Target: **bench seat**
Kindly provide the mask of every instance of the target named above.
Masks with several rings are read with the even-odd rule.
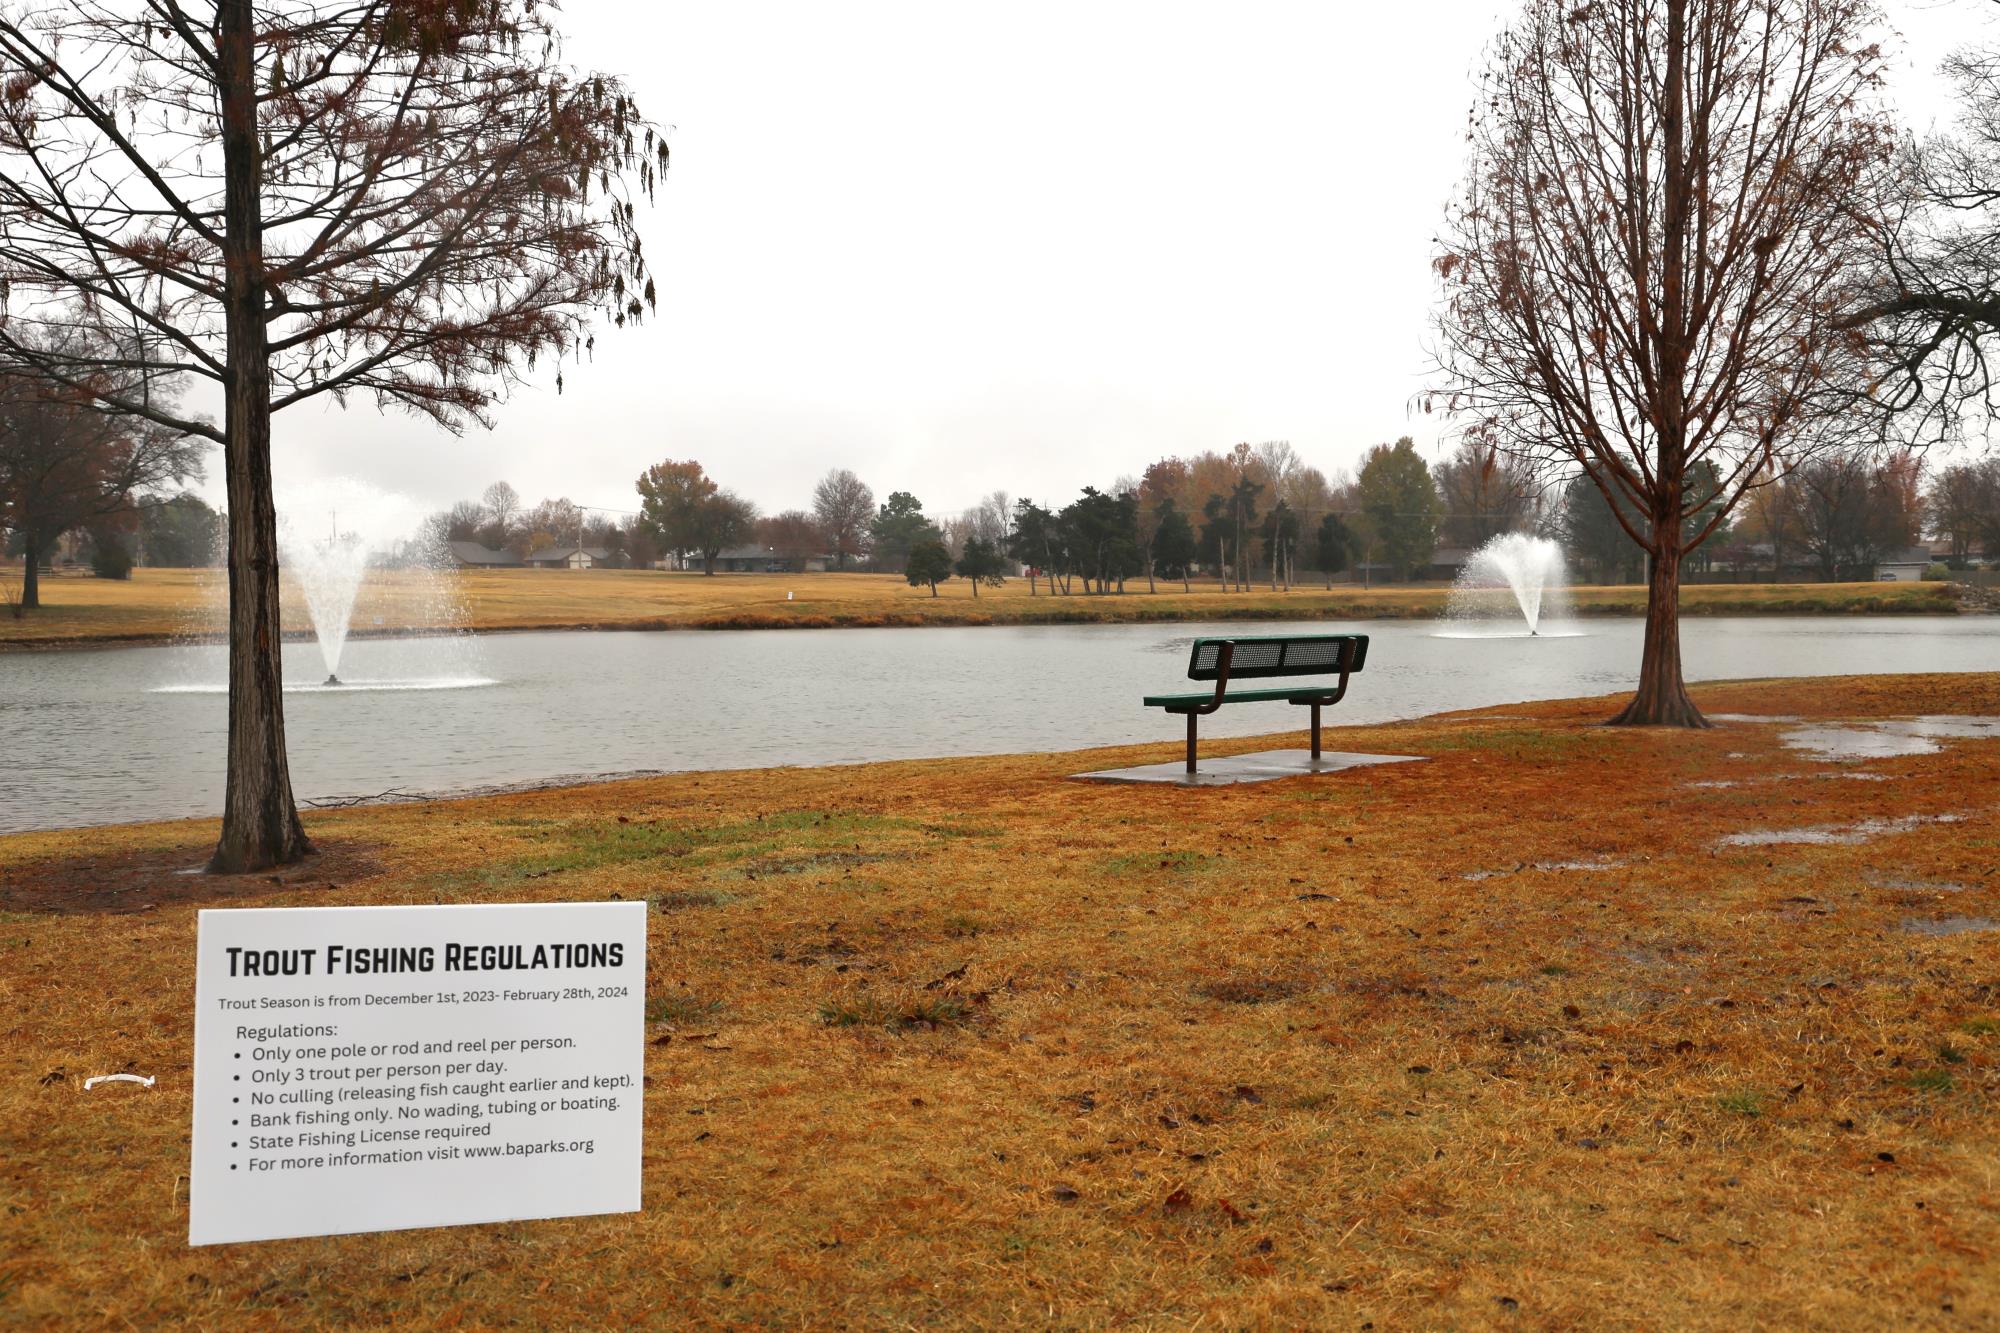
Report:
[[[1226,692],[1221,703],[1298,700],[1305,703],[1338,691],[1335,685],[1327,684],[1314,688],[1271,688]],[[1143,706],[1171,709],[1207,704],[1215,701],[1215,692],[1211,690],[1197,693],[1145,696]]]

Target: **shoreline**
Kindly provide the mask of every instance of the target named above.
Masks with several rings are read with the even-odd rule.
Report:
[[[1187,605],[1179,599],[1216,594],[1163,593],[1175,601],[1150,606],[1156,594],[1139,593],[993,598],[1006,608],[995,614],[971,599],[909,599],[918,604],[911,610],[806,610],[769,612],[757,609],[488,623],[350,627],[348,639],[369,640],[505,634],[762,630],[975,628],[1001,626],[1316,621],[1408,621],[1441,617],[1451,589],[1392,585],[1386,588],[1330,593],[1317,589],[1270,593],[1262,588],[1232,595],[1246,598],[1246,604]],[[1984,615],[2000,613],[2000,603],[1969,585],[1938,581],[1916,585],[1792,584],[1699,584],[1684,588],[1681,615],[1706,618],[1731,616]],[[226,632],[147,631],[113,632],[0,636],[0,653],[179,645],[207,646],[227,643]],[[1644,586],[1621,585],[1573,589],[1570,613],[1581,620],[1644,616]],[[316,635],[307,627],[285,629],[284,642],[311,642]],[[1273,598],[1301,597],[1300,604],[1272,603]],[[1922,591],[1882,591],[1914,587]]]
[[[1068,750],[1032,750],[853,759],[791,764],[758,764],[739,767],[636,768],[410,790],[396,787],[377,792],[296,799],[302,817],[424,808],[460,803],[535,797],[592,796],[622,785],[718,777],[762,779],[781,774],[813,775],[875,767],[969,765],[1054,759],[1119,758],[1156,750],[1177,760],[1181,753],[1179,741],[1140,740]],[[1602,704],[1608,718],[1630,691],[1617,691],[1604,695],[1534,698],[1371,721],[1326,724],[1327,745],[1336,749],[1343,733],[1354,736],[1534,715],[1538,710],[1573,711],[1581,705]],[[1816,690],[1832,682],[1866,680],[1893,691],[1914,680],[1963,680],[1983,686],[2000,673],[1979,670],[1855,676],[1751,676],[1691,682],[1694,693],[1794,687]],[[119,833],[155,828],[217,822],[217,816],[206,812],[0,831],[0,851],[11,840]],[[1303,734],[1281,730],[1217,738],[1203,745],[1204,757],[1222,757]]]

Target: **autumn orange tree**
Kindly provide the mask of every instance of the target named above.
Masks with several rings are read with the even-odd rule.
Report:
[[[1681,560],[1722,525],[1746,492],[1822,450],[1843,448],[1867,377],[1867,349],[1842,319],[1855,305],[1891,190],[1892,131],[1876,99],[1881,67],[1877,12],[1867,0],[1533,0],[1496,42],[1470,124],[1471,164],[1439,241],[1441,402],[1472,441],[1552,471],[1580,470],[1604,495],[1626,534],[1648,554],[1649,585],[1639,687],[1615,723],[1705,726],[1684,687],[1677,627]]]
[[[635,225],[636,202],[666,169],[667,150],[618,81],[567,67],[548,6],[532,0],[32,0],[0,7],[0,364],[88,395],[95,406],[221,444],[227,485],[230,616],[228,773],[221,835],[210,868],[233,872],[296,860],[309,850],[289,784],[282,709],[276,528],[271,485],[271,414],[306,403],[363,399],[417,413],[454,432],[478,422],[538,358],[588,349],[590,319],[602,311],[621,324],[641,317],[654,298]],[[72,305],[123,335],[113,356],[51,352]],[[185,379],[220,404],[221,425],[128,386]]]

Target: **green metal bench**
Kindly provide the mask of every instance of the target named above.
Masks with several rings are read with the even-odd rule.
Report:
[[[1213,692],[1146,696],[1143,704],[1187,717],[1186,771],[1196,772],[1198,717],[1218,710],[1224,704],[1279,701],[1311,708],[1311,753],[1314,760],[1321,758],[1321,709],[1343,698],[1350,675],[1363,670],[1369,641],[1367,635],[1297,635],[1198,639],[1194,643],[1187,674],[1192,680],[1215,681]],[[1228,692],[1229,680],[1336,675],[1339,680]]]

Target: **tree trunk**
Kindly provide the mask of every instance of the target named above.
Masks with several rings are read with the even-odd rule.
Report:
[[[218,13],[222,147],[225,177],[225,466],[229,512],[228,568],[230,612],[227,770],[222,831],[208,868],[212,873],[241,873],[297,861],[312,850],[297,813],[289,777],[283,713],[277,537],[270,462],[270,388],[264,294],[253,6],[250,0],[223,0]]]
[[[1639,683],[1632,700],[1609,724],[1707,728],[1709,724],[1688,696],[1682,670],[1679,633],[1678,599],[1680,579],[1679,520],[1678,515],[1655,524],[1654,539],[1663,554],[1649,558],[1648,594]]]
[[[933,580],[930,584],[930,589],[934,599],[938,597],[938,584]]]
[[[24,550],[25,560],[22,592],[17,611],[39,609],[39,570],[41,558],[41,544],[36,534],[31,530],[24,533]]]
[[[972,588],[972,592],[975,599],[979,598],[979,580],[976,576],[971,580]]]
[[[1668,0],[1661,114],[1664,160],[1659,328],[1654,337],[1658,394],[1655,477],[1647,574],[1648,596],[1639,685],[1633,699],[1611,722],[1616,725],[1708,726],[1686,691],[1681,665],[1678,614],[1687,436],[1686,374],[1690,352],[1684,270],[1695,189],[1686,155],[1683,119],[1687,102],[1685,62],[1688,0]]]

